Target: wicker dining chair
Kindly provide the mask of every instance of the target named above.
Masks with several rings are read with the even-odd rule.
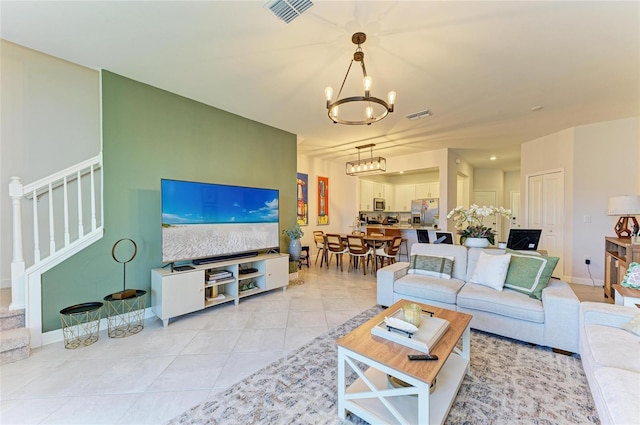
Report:
[[[373,250],[365,241],[363,235],[348,235],[347,240],[348,252],[350,257],[349,272],[353,263],[353,269],[357,270],[360,261],[362,258],[364,275],[366,275],[366,271],[369,266],[369,261],[373,254]]]
[[[317,264],[318,257],[321,255],[325,258],[325,247],[324,232],[322,231],[313,231],[314,242],[316,246],[317,252],[316,258],[314,264]],[[322,260],[321,262],[321,267],[322,265]]]
[[[343,255],[348,253],[348,247],[344,243],[340,235],[338,234],[326,234],[326,245],[329,254],[330,252],[330,257],[327,263],[327,267],[328,266],[335,253],[336,257],[336,266],[341,268],[339,269],[343,272]]]
[[[376,249],[376,261],[380,260],[380,268],[385,267],[385,259],[388,265],[396,263],[396,257],[398,254],[402,240],[402,236],[397,236],[384,247]]]

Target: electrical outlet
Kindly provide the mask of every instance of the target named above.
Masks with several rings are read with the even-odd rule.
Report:
[[[591,261],[590,257],[589,256],[585,256],[584,261],[586,265],[590,265]]]

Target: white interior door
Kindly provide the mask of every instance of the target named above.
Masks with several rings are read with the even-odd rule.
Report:
[[[496,206],[496,200],[497,196],[495,191],[473,191],[473,203],[482,206]],[[496,243],[503,240],[501,236],[500,226],[499,218],[494,215],[484,219],[483,224],[488,227],[490,227],[496,231],[496,235],[495,240]]]
[[[564,172],[561,170],[538,175],[529,176],[527,184],[528,196],[527,216],[528,228],[542,229],[542,233],[539,248],[547,251],[549,256],[556,256],[560,259],[553,275],[563,277],[564,273],[563,253],[564,241],[563,221],[564,211]]]
[[[510,201],[509,208],[512,214],[511,215],[510,228],[520,228],[522,221],[521,213],[520,209],[521,195],[519,191],[510,191]]]

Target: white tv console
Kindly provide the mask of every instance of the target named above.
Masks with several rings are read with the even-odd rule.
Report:
[[[171,269],[159,268],[151,270],[151,298],[152,310],[157,317],[163,321],[163,326],[168,326],[169,319],[182,315],[232,301],[238,305],[241,298],[278,288],[285,290],[288,284],[288,269],[289,255],[275,254],[261,254],[257,256],[233,259],[198,265],[193,265],[194,269],[182,271],[171,271]],[[231,272],[233,276],[214,282],[207,282],[207,274],[225,270]],[[252,289],[241,291],[240,289],[252,282],[256,287]],[[256,272],[244,274],[238,272],[243,269],[257,269]]]

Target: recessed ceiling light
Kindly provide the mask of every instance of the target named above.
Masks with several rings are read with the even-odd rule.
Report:
[[[404,172],[405,171],[400,171],[399,174],[403,174]]]
[[[494,161],[498,158],[494,155],[493,155],[488,158],[492,161]]]
[[[529,109],[534,112],[535,112],[539,111],[543,109],[543,106],[537,105],[538,106],[534,106]]]

